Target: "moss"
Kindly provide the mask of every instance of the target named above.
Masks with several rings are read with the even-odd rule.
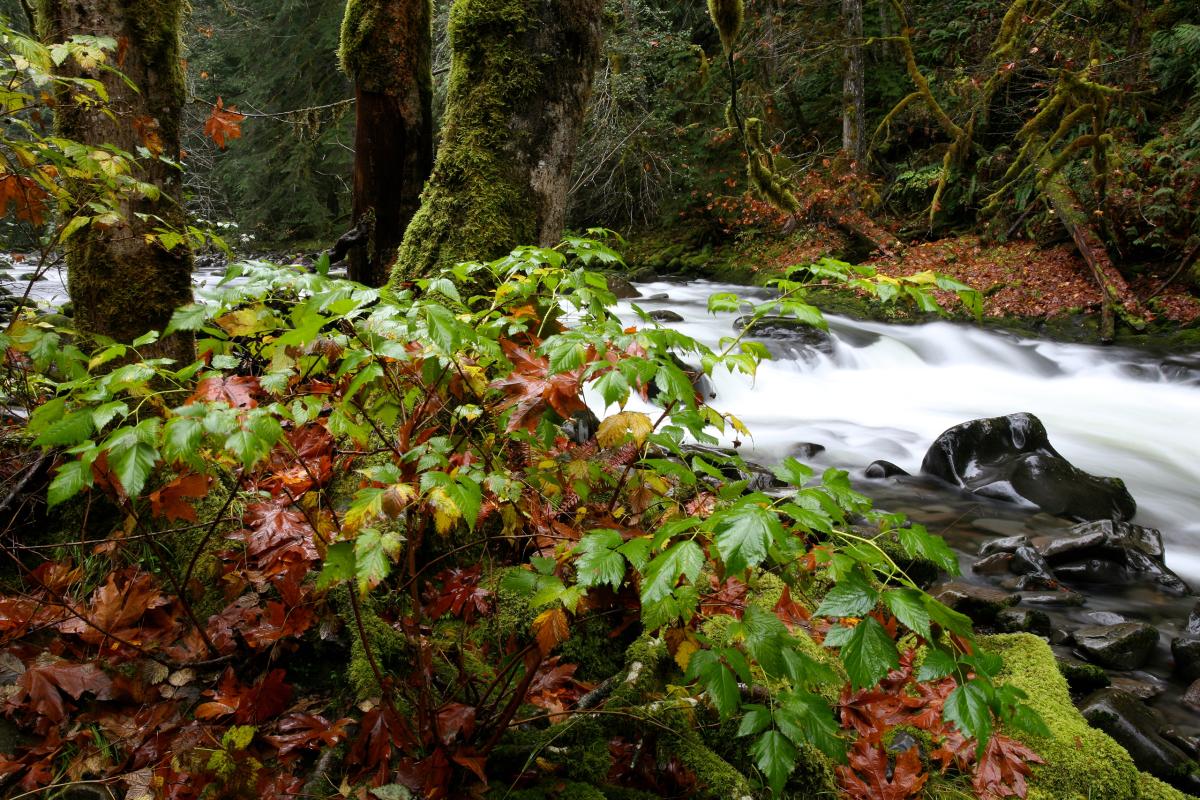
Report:
[[[1107,673],[1101,667],[1071,659],[1055,659],[1059,670],[1066,680],[1071,691],[1080,694],[1088,692],[1092,690],[1109,686],[1111,682]]]
[[[342,23],[338,56],[343,68],[362,91],[401,95],[432,91],[431,40],[432,3],[428,0],[402,3],[390,3],[383,0],[348,0]]]
[[[1152,776],[1144,773],[1139,773],[1138,800],[1187,800],[1190,796]]]
[[[1009,733],[1031,746],[1046,762],[1035,768],[1029,800],[1137,800],[1143,780],[1126,751],[1104,733],[1089,726],[1071,702],[1066,680],[1060,672],[1052,652],[1043,640],[1030,634],[1006,634],[981,638],[983,647],[1004,657],[1004,668],[999,679],[1024,691],[1031,706],[1039,713],[1051,732],[1049,739],[1014,731]]]
[[[617,673],[623,665],[623,653],[618,643],[609,637],[611,622],[605,618],[590,618],[573,626],[572,634],[560,647],[560,655],[564,662],[577,664],[578,668],[575,677],[585,681],[601,681]]]
[[[402,634],[394,629],[376,613],[373,600],[369,598],[360,601],[359,605],[364,629],[376,662],[384,674],[393,671],[400,672],[409,669],[412,662],[410,646]],[[359,701],[378,695],[381,689],[363,646],[362,638],[359,634],[349,594],[352,589],[346,586],[341,586],[334,590],[334,601],[341,617],[347,626],[351,643],[350,660],[347,669],[347,678],[349,686]]]

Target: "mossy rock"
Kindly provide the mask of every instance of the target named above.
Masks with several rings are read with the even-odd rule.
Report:
[[[1184,800],[1187,796],[1138,771],[1128,753],[1106,734],[1089,726],[1072,703],[1066,681],[1049,646],[1035,635],[1020,633],[981,637],[980,642],[984,649],[1002,656],[1005,664],[998,681],[1020,688],[1028,695],[1028,703],[1041,715],[1052,735],[1048,738],[1013,731],[1009,732],[1036,751],[1046,763],[1034,767],[1028,800],[1140,800],[1147,797],[1156,800]]]

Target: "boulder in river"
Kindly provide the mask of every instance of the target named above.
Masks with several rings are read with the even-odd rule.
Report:
[[[1110,669],[1128,670],[1136,669],[1146,663],[1158,642],[1158,632],[1153,626],[1139,622],[1126,622],[1113,625],[1092,625],[1077,629],[1074,633],[1076,649],[1091,662]]]
[[[1195,793],[1200,786],[1200,779],[1188,773],[1188,767],[1193,765],[1185,752],[1159,734],[1164,725],[1158,715],[1129,693],[1117,688],[1105,688],[1086,697],[1079,710],[1091,725],[1104,731],[1128,751],[1137,767],[1185,791]]]
[[[1159,531],[1125,522],[1103,520],[1078,524],[1060,536],[1038,539],[1033,543],[1058,578],[1074,582],[1112,584],[1142,578],[1164,592],[1180,596],[1191,593],[1187,584],[1164,564],[1165,548]]]
[[[889,461],[880,459],[873,462],[867,466],[864,473],[866,478],[875,479],[881,479],[899,476],[907,476],[910,474],[901,467]]]
[[[684,321],[684,317],[677,312],[669,309],[657,309],[649,312],[648,317],[656,322],[665,323],[678,323]]]
[[[994,622],[1001,611],[1014,605],[1019,602],[1020,597],[989,586],[982,586],[959,581],[953,581],[940,587],[932,592],[937,599],[949,607],[966,615],[979,624],[990,624]]]
[[[1131,518],[1136,510],[1136,503],[1119,478],[1093,476],[1073,466],[1051,446],[1045,427],[1037,417],[1028,413],[973,420],[948,429],[937,438],[927,452],[920,470],[976,494],[1012,502],[1027,502],[1051,514],[1081,521]]]
[[[739,332],[749,327],[748,335],[758,339],[775,340],[807,350],[815,351],[830,355],[834,352],[834,342],[830,332],[793,317],[778,315],[767,315],[757,319],[748,315],[737,318],[734,323],[734,329]]]
[[[638,298],[642,296],[640,291],[627,279],[619,275],[613,274],[608,274],[605,276],[609,290],[617,299],[625,299]]]
[[[1188,635],[1174,638],[1171,644],[1171,651],[1175,664],[1175,671],[1186,681],[1200,680],[1200,637]]]

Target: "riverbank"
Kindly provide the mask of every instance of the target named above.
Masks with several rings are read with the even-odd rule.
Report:
[[[827,256],[872,266],[883,275],[902,276],[929,270],[949,275],[983,293],[983,323],[1020,334],[1066,342],[1093,343],[1099,341],[1101,293],[1087,266],[1069,242],[1044,247],[1032,242],[986,243],[971,234],[931,241],[900,244],[889,254],[866,252],[841,232],[819,224],[790,234],[760,230],[732,236],[717,236],[701,227],[681,225],[668,231],[648,231],[633,235],[624,249],[634,279],[677,276],[759,286],[786,273],[789,268]],[[1169,283],[1171,267],[1141,269],[1128,283],[1132,295],[1143,301],[1138,313],[1145,324],[1141,331],[1119,323],[1116,344],[1175,351],[1200,349],[1200,298],[1193,296],[1179,279]],[[813,301],[825,311],[863,319],[901,323],[930,321],[935,316],[911,309],[870,302],[857,292],[836,287],[824,287],[813,291]],[[947,308],[957,305],[946,292]]]

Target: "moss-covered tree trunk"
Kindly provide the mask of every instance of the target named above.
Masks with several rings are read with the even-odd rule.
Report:
[[[371,232],[366,246],[351,250],[348,272],[350,278],[374,286],[384,285],[407,227],[419,205],[421,192],[431,168],[433,156],[431,36],[432,3],[428,0],[348,0],[342,30],[340,57],[345,70],[355,82],[356,124],[353,187],[353,213],[355,226],[366,225]]]
[[[407,231],[391,276],[394,284],[462,260],[495,258],[519,244],[556,244],[562,233],[571,169],[591,87],[593,71],[600,57],[602,0],[454,0],[449,27],[452,61],[445,120],[435,166],[422,198],[422,204]]]
[[[65,73],[102,81],[111,99],[107,111],[73,103],[61,96],[55,119],[59,130],[66,137],[91,145],[111,144],[133,153],[148,140],[161,144],[165,158],[179,157],[181,112],[185,96],[179,36],[186,0],[37,0],[39,32],[45,40],[62,41],[73,35],[107,36],[118,42],[114,66],[138,88],[132,88],[123,78],[108,71],[83,69],[72,59],[61,65]],[[85,334],[102,335],[126,343],[151,329],[163,330],[176,307],[191,302],[192,253],[183,244],[169,252],[147,236],[157,228],[181,226],[185,219],[181,203],[182,175],[179,169],[158,160],[145,159],[138,178],[159,188],[161,197],[130,200],[123,209],[123,222],[107,227],[87,226],[72,237],[66,250],[69,294],[78,328]],[[154,354],[189,361],[195,353],[191,338],[179,333],[149,349]]]
[[[842,149],[856,170],[865,165],[866,152],[865,123],[865,79],[863,37],[863,0],[841,0],[846,44],[844,50],[843,109],[843,136]]]

